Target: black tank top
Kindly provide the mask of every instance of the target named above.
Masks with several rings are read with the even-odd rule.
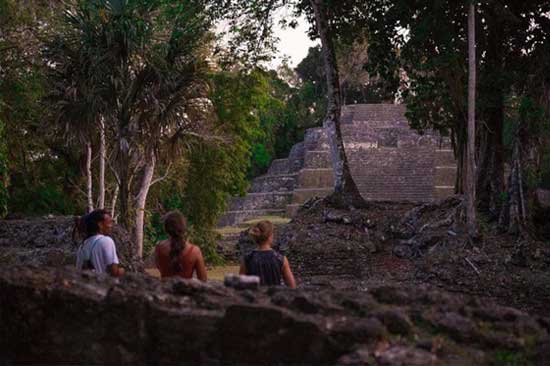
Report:
[[[246,275],[255,275],[259,277],[261,285],[273,286],[282,284],[282,269],[284,261],[284,256],[273,250],[259,251],[261,250],[254,250],[245,256]]]

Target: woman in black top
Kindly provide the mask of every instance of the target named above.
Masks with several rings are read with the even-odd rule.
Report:
[[[260,221],[249,230],[249,234],[257,244],[257,248],[245,256],[240,268],[240,274],[255,275],[260,278],[260,284],[271,286],[281,285],[283,280],[286,285],[291,288],[296,288],[296,284],[287,258],[271,248],[273,240],[273,224],[269,221]]]

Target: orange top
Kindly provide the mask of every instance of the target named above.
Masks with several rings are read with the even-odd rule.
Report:
[[[170,252],[171,246],[170,242],[158,244],[155,249],[156,265],[160,272],[162,278],[176,276],[181,276],[182,278],[191,279],[198,259],[192,254],[196,250],[195,245],[187,244],[184,250],[180,253],[180,257],[179,259],[183,270],[178,273],[173,270],[171,263]]]

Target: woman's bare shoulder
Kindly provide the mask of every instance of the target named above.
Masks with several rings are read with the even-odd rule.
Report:
[[[202,255],[202,252],[199,246],[191,243],[188,243],[188,246],[189,244],[191,250],[192,250],[194,255],[197,256]]]
[[[163,249],[169,246],[169,240],[162,240],[158,242],[157,242],[155,246],[155,247],[159,249]]]

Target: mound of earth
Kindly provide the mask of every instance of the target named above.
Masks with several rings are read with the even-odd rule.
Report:
[[[500,234],[492,224],[481,223],[481,239],[475,243],[470,242],[461,223],[462,201],[456,197],[436,203],[420,205],[404,203],[377,202],[369,203],[368,209],[350,210],[335,209],[324,200],[312,200],[300,210],[295,218],[278,233],[278,244],[286,253],[304,287],[364,290],[373,286],[402,284],[413,285],[426,284],[457,292],[493,299],[501,304],[510,305],[541,315],[550,315],[548,304],[550,297],[550,247],[547,243],[526,239],[519,240],[510,236]]]
[[[18,220],[0,220],[0,266],[21,264],[55,266],[74,265],[76,261],[76,251],[81,243],[80,239],[73,239],[74,217],[54,217],[50,218],[38,218]],[[133,244],[128,233],[121,226],[114,225],[112,236],[115,241],[118,255],[122,265],[129,271],[142,271],[143,266],[141,261],[138,257]]]
[[[419,286],[414,287],[392,286],[376,287],[363,292],[334,290],[291,290],[283,288],[270,288],[239,290],[225,287],[220,283],[202,283],[177,279],[162,282],[142,274],[132,274],[120,279],[62,268],[20,266],[0,269],[0,359],[3,363],[82,364],[283,365],[384,365],[389,366],[418,365],[497,365],[506,363],[544,365],[550,348],[550,319],[531,316],[519,310]]]

